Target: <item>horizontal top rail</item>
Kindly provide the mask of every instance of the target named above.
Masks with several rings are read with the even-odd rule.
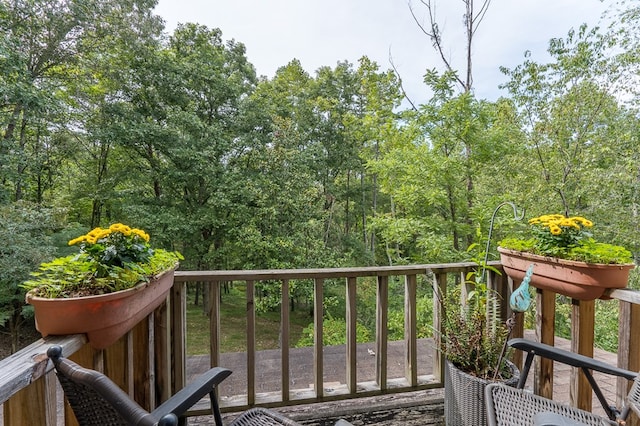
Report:
[[[428,272],[435,273],[454,273],[467,271],[471,267],[477,267],[477,263],[471,262],[461,263],[384,266],[335,268],[309,269],[250,270],[225,270],[203,271],[176,271],[174,279],[177,282],[204,281],[216,281],[290,279],[343,278],[373,276],[387,276],[407,274],[419,274]],[[488,263],[493,266],[499,267],[500,263],[497,261]]]
[[[607,290],[604,295],[605,296],[614,299],[635,304],[640,304],[640,291],[633,289],[626,288],[624,289],[617,289]]]
[[[53,345],[60,345],[63,349],[63,353],[67,356],[79,350],[87,341],[85,334],[75,334],[77,335],[59,336],[52,336],[37,341],[19,351],[0,361],[0,403],[4,403],[16,393],[44,375],[53,369],[53,364],[48,362],[48,358],[46,354],[48,348]]]

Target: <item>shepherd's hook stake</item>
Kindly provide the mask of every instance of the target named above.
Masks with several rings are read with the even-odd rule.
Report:
[[[480,282],[484,282],[485,275],[489,252],[492,233],[496,216],[500,208],[506,205],[510,205],[512,207],[514,215],[514,219],[519,221],[523,219],[525,215],[525,209],[522,210],[521,216],[518,216],[517,206],[513,202],[505,201],[498,205],[494,210],[491,218],[490,223],[489,231],[485,250],[485,254],[481,278]]]

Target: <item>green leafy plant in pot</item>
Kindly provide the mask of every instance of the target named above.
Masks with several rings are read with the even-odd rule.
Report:
[[[529,220],[529,236],[522,238],[509,237],[502,240],[499,245],[504,248],[549,257],[595,264],[629,264],[633,261],[631,252],[624,247],[596,241],[590,230],[594,225],[592,221],[580,216],[573,216],[569,217],[559,214],[537,216]]]
[[[173,273],[182,257],[178,252],[151,248],[149,235],[143,230],[116,223],[105,229],[96,228],[84,235],[69,241],[69,245],[79,246],[79,253],[41,264],[39,270],[32,273],[34,278],[22,284],[27,290],[26,301],[34,307],[37,329],[45,336],[50,334],[59,335],[86,333],[90,342],[96,349],[102,349],[113,343],[147,315],[164,302],[173,282]]]
[[[484,401],[484,388],[493,381],[503,381],[510,385],[517,385],[519,373],[515,365],[507,360],[505,351],[511,328],[502,321],[499,295],[482,282],[473,279],[468,275],[465,287],[471,289],[464,300],[461,295],[461,287],[457,287],[441,300],[441,310],[443,319],[440,340],[441,349],[446,359],[445,368],[445,416],[448,424],[471,426],[486,426],[486,411]],[[485,264],[482,268],[491,268]]]
[[[464,304],[460,304],[460,287],[453,291],[448,295],[443,307],[443,327],[441,339],[441,347],[448,361],[461,370],[480,378],[490,380],[500,379],[505,380],[512,378],[513,372],[502,353],[502,350],[510,332],[501,318],[500,309],[500,302],[498,296],[483,283],[474,283],[475,288],[468,295]]]

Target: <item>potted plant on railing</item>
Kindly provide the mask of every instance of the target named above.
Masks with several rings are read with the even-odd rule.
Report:
[[[447,425],[482,426],[486,425],[486,412],[484,400],[484,389],[490,382],[501,381],[513,386],[517,385],[519,374],[517,367],[506,359],[505,354],[506,342],[509,337],[510,329],[501,318],[500,300],[498,295],[481,282],[468,281],[472,288],[465,300],[461,305],[460,288],[456,288],[440,301],[443,317],[441,337],[441,349],[445,357],[445,416]]]
[[[529,265],[535,264],[535,274],[530,283],[537,288],[551,291],[580,300],[591,300],[602,297],[608,288],[622,288],[627,286],[629,272],[634,266],[631,253],[623,247],[594,241],[589,230],[594,224],[589,220],[580,216],[568,217],[557,214],[540,216],[530,220],[532,236],[528,238],[508,238],[501,241],[498,248],[504,270],[516,282],[521,281]]]
[[[34,279],[24,282],[22,286],[27,289],[26,301],[34,307],[36,327],[43,336],[83,333],[87,334],[89,342],[94,348],[101,349],[110,346],[164,301],[173,283],[173,274],[183,256],[176,252],[150,248],[148,234],[142,230],[118,223],[106,229],[96,228],[84,235],[69,241],[69,245],[80,247],[78,254],[58,258],[42,264],[37,272],[32,273]]]

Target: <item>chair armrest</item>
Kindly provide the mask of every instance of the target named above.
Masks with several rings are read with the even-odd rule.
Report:
[[[211,392],[225,379],[231,374],[231,370],[219,367],[215,367],[204,373],[191,383],[171,397],[152,412],[153,415],[160,418],[170,413],[180,416],[200,400]]]
[[[528,340],[523,338],[515,338],[508,341],[509,346],[530,353],[537,355],[572,366],[580,368],[586,368],[603,373],[626,378],[631,381],[637,376],[637,372],[632,371],[616,367],[590,357],[568,351],[545,344]]]

